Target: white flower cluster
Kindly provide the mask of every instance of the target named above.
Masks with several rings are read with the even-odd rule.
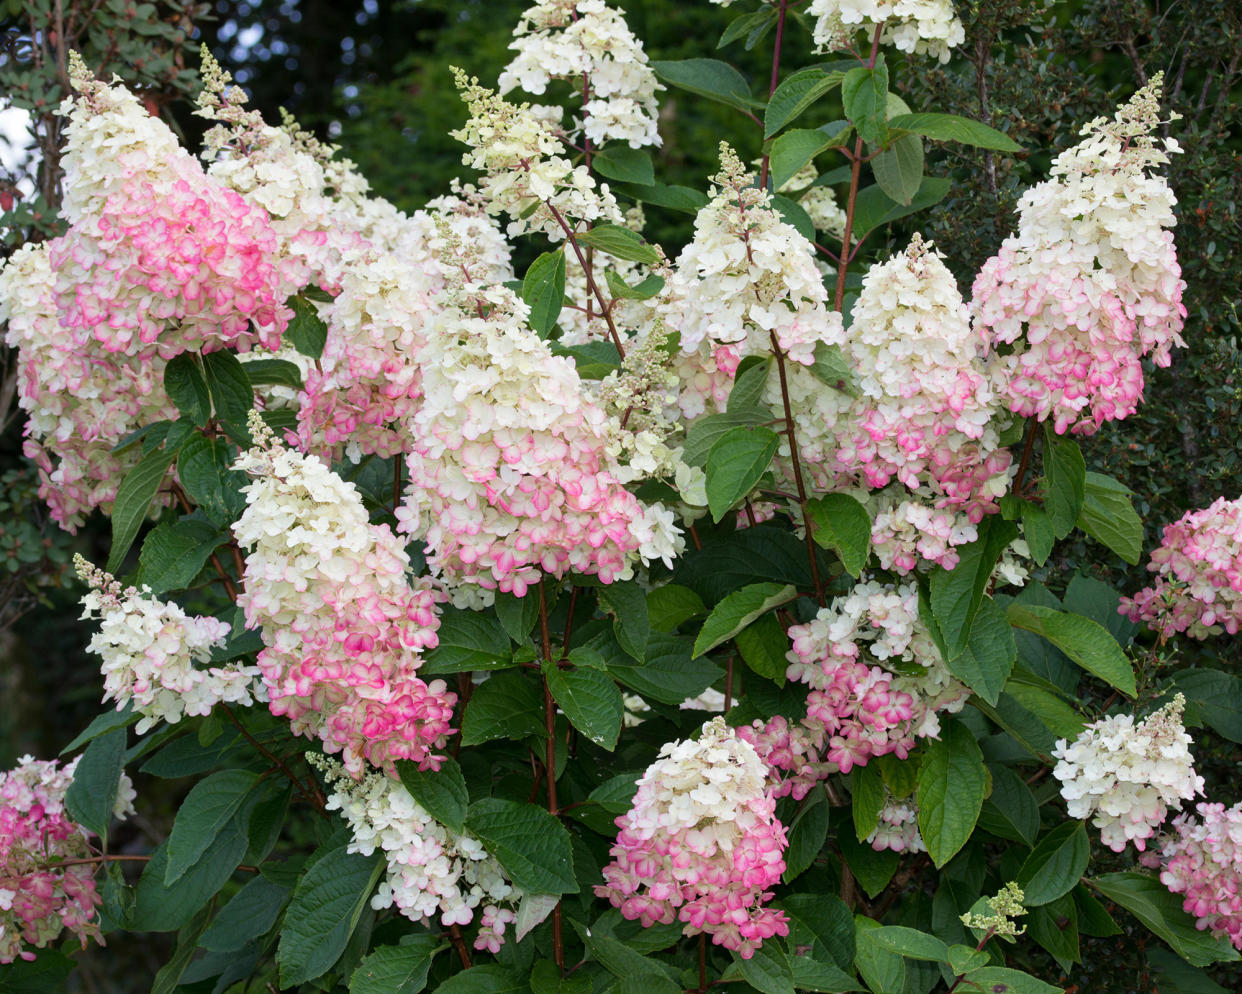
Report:
[[[205,716],[220,702],[244,706],[267,700],[258,667],[232,663],[222,667],[197,668],[195,664],[208,663],[212,649],[224,643],[231,625],[214,617],[188,617],[179,605],[149,597],[149,589],[123,588],[113,577],[76,555],[74,561],[78,575],[92,587],[82,599],[84,618],[101,618],[101,626],[86,648],[103,659],[104,701],[115,701],[118,711],[130,703],[141,717],[136,730],[141,735],[162,720],[174,725],[186,715]]]
[[[1059,739],[1052,755],[1059,760],[1052,773],[1062,783],[1061,792],[1071,816],[1084,820],[1094,815],[1093,823],[1101,829],[1101,841],[1118,853],[1131,841],[1140,852],[1164,821],[1170,807],[1180,810],[1182,801],[1203,793],[1203,778],[1195,773],[1189,747],[1192,741],[1181,722],[1185,698],[1181,695],[1136,725],[1132,715],[1113,715],[1090,724],[1071,745]]]
[[[665,326],[681,333],[681,350],[686,353],[704,352],[703,362],[722,349],[732,357],[733,367],[745,355],[771,355],[772,338],[795,364],[811,365],[816,345],[840,327],[840,315],[826,309],[827,293],[814,260],[814,248],[771,207],[769,193],[752,185],[750,176],[732,149],[721,143],[721,170],[713,179],[713,200],[696,215],[694,240],[681,252],[659,309]]]
[[[624,140],[633,148],[661,144],[657,130],[658,102],[655,94],[662,89],[649,65],[641,44],[628,27],[621,12],[599,0],[540,0],[522,16],[514,32],[515,40],[509,45],[517,54],[501,74],[497,85],[502,96],[517,85],[530,94],[543,95],[551,79],[568,79],[583,99],[580,127],[590,141],[601,144],[610,140]]]
[[[530,231],[541,231],[554,241],[565,238],[565,224],[571,228],[578,221],[622,223],[622,214],[606,184],[597,185],[584,163],[576,167],[560,154],[564,147],[552,128],[526,104],[512,104],[460,70],[454,70],[455,79],[472,117],[451,135],[471,147],[463,156],[463,163],[483,172],[479,187],[491,214],[507,213],[512,218],[506,230],[511,237]]]
[[[948,61],[951,49],[965,40],[964,28],[956,14],[951,0],[812,0],[806,13],[817,18],[813,31],[814,42],[820,51],[836,51],[848,48],[859,31],[866,31],[869,40],[877,27],[881,27],[880,43],[893,45],[900,51],[930,55],[943,63]]]
[[[478,840],[468,834],[458,834],[432,818],[399,781],[380,773],[369,773],[356,781],[340,763],[315,753],[306,754],[309,762],[322,771],[331,789],[326,805],[329,810],[339,810],[349,825],[353,836],[348,851],[369,855],[380,848],[387,862],[387,873],[370,902],[376,911],[394,906],[411,921],[448,926],[470,924],[480,904],[494,916],[500,904],[515,905],[522,896]]]
[[[1015,413],[1052,420],[1057,432],[1094,433],[1104,421],[1124,418],[1135,411],[1144,387],[1140,359],[1148,354],[1157,366],[1168,366],[1171,347],[1185,345],[1180,336],[1186,312],[1181,299],[1185,287],[1173,243],[1175,197],[1164,178],[1147,172],[1168,162],[1169,154],[1180,150],[1175,140],[1157,137],[1162,74],[1158,74],[1108,121],[1102,117],[1083,126],[1085,140],[1055,158],[1050,179],[1029,189],[1019,201],[1019,228],[984,266],[975,281],[973,308],[980,327],[996,343],[1021,343],[995,365],[998,387]]]

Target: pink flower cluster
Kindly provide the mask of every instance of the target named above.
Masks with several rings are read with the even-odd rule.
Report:
[[[1094,433],[1104,422],[1133,414],[1144,390],[1140,358],[1149,354],[1157,365],[1168,366],[1171,346],[1184,344],[1180,336],[1186,312],[1172,232],[1175,199],[1165,179],[1147,172],[1168,162],[1168,152],[1180,151],[1175,141],[1152,137],[1158,126],[1162,74],[1158,74],[1108,121],[1100,118],[1084,126],[1085,141],[1056,157],[1051,179],[1028,190],[1019,203],[1019,229],[984,266],[975,282],[973,307],[979,326],[999,343],[1019,343],[1016,352],[998,359],[997,390],[1006,395],[1010,409],[1024,416],[1053,420],[1056,432]]]
[[[705,724],[699,739],[665,744],[658,759],[641,777],[631,811],[616,820],[620,831],[611,853],[613,860],[602,872],[606,883],[595,887],[596,896],[608,899],[627,919],[640,920],[644,927],[681,921],[688,936],[706,932],[714,942],[749,959],[767,937],[789,934],[785,913],[764,907],[785,868],[782,854],[787,844],[784,827],[775,816],[775,799],[766,788],[766,768],[755,750],[718,717]]]
[[[1231,501],[1221,497],[1206,508],[1189,512],[1176,522],[1165,526],[1161,546],[1152,553],[1147,569],[1158,574],[1154,584],[1121,601],[1120,611],[1135,621],[1144,621],[1166,639],[1182,631],[1196,638],[1205,638],[1222,630],[1236,635],[1242,626],[1242,497]]]
[[[41,469],[41,492],[59,523],[72,530],[93,507],[112,503],[121,475],[137,456],[110,451],[125,434],[141,424],[176,414],[161,386],[164,362],[183,351],[229,347],[245,350],[257,342],[275,349],[291,314],[283,302],[308,276],[302,263],[279,254],[280,244],[265,212],[208,176],[168,129],[122,86],[97,82],[77,59],[71,77],[78,94],[60,108],[68,116],[63,217],[70,223],[67,232],[43,248],[27,249],[0,274],[1,316],[11,320],[7,344],[21,348],[20,404],[29,414],[26,451]]]
[[[279,444],[257,415],[251,415],[251,430],[257,444],[238,463],[256,479],[245,488],[248,506],[232,531],[246,549],[245,590],[238,599],[250,626],[262,626],[265,646],[258,658],[273,714],[288,716],[296,733],[320,738],[327,753],[341,752],[345,767],[357,777],[366,762],[395,775],[394,761],[408,758],[424,768],[438,768],[456,700],[441,679],[426,683],[417,676],[421,651],[437,646],[437,592],[426,578],[411,580],[409,559],[396,535],[384,525],[372,525],[359,493],[315,457],[302,455]]]
[[[1184,895],[1183,909],[1197,919],[1196,924],[1200,930],[1210,930],[1215,937],[1227,937],[1235,948],[1242,949],[1242,802],[1228,809],[1219,803],[1201,803],[1197,805],[1198,820],[1186,814],[1177,816],[1172,823],[1175,834],[1165,845],[1162,854],[1165,865],[1159,879],[1174,893]]]
[[[101,902],[95,888],[95,865],[87,862],[64,866],[64,861],[90,858],[92,852],[85,829],[73,822],[64,809],[64,797],[72,781],[77,759],[59,769],[55,761],[39,761],[25,755],[14,770],[0,773],[0,965],[19,959],[34,960],[34,953],[28,946],[42,949],[57,939],[65,928],[76,934],[84,948],[88,937],[102,942],[94,909]],[[120,817],[133,812],[131,803],[135,795],[127,778],[123,774],[114,814]]]

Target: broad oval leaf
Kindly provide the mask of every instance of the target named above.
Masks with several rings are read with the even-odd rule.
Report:
[[[465,820],[469,797],[463,774],[457,761],[451,757],[444,757],[441,761],[439,770],[420,770],[416,764],[407,760],[397,761],[396,766],[401,782],[410,794],[434,819],[460,834],[465,831]]]
[[[515,886],[528,893],[551,894],[577,893],[579,886],[574,876],[570,836],[560,821],[544,809],[531,804],[497,798],[485,798],[470,805],[467,821],[467,830],[479,839],[487,850],[503,867]]]
[[[714,607],[699,633],[694,644],[693,656],[699,657],[732,638],[766,612],[797,597],[797,590],[792,584],[768,583],[750,584],[728,595]]]
[[[1082,667],[1132,698],[1137,695],[1134,668],[1114,637],[1098,623],[1082,616],[1035,605],[1011,603],[1007,612],[1010,623],[1015,627],[1032,632],[1045,638]]]
[[[753,489],[769,465],[779,446],[779,436],[773,430],[763,427],[741,427],[732,429],[717,439],[708,456],[705,471],[708,503],[713,519],[717,522],[740,500]]]
[[[580,244],[593,247],[617,258],[654,265],[659,262],[660,257],[653,247],[646,244],[638,234],[619,225],[603,224],[578,233],[574,236]]]
[[[836,552],[847,572],[857,579],[870,556],[872,521],[865,507],[857,499],[846,494],[838,493],[808,500],[807,511],[812,528],[812,537],[819,546]]]
[[[239,809],[250,791],[258,781],[257,774],[242,770],[223,770],[209,776],[192,787],[180,806],[168,840],[168,857],[164,880],[166,885],[171,885],[199,860]]]
[[[970,728],[958,721],[951,721],[938,740],[929,741],[920,765],[917,795],[919,829],[934,864],[940,868],[959,851],[974,830],[984,797],[987,779],[980,748]]]
[[[1052,830],[1041,840],[1020,868],[1016,879],[1024,894],[1024,904],[1031,907],[1047,904],[1068,893],[1078,884],[1087,866],[1090,853],[1090,842],[1083,822],[1074,820],[1063,823]]]
[[[75,821],[101,838],[106,837],[109,824],[112,818],[124,764],[126,732],[124,727],[118,727],[98,736],[91,741],[78,761],[72,780],[65,794],[65,809]]]
[[[564,248],[541,254],[530,266],[522,282],[521,297],[530,308],[529,322],[532,329],[542,338],[546,338],[558,320],[564,301],[566,281],[566,266]]]
[[[650,63],[652,69],[661,80],[673,86],[702,95],[742,110],[749,110],[758,103],[751,95],[749,85],[741,74],[730,65],[719,60],[700,58],[692,58],[678,61],[654,60]]]
[[[770,138],[810,107],[816,101],[840,84],[845,75],[840,72],[827,72],[818,68],[809,68],[798,71],[780,83],[768,101],[764,117],[764,138]]]
[[[983,123],[956,115],[943,113],[909,113],[895,116],[889,119],[889,128],[910,132],[937,140],[950,141],[986,149],[1009,152],[1020,152],[1022,147],[1001,132]]]
[[[616,746],[625,712],[621,693],[611,677],[599,669],[581,668],[562,670],[554,665],[546,668],[545,675],[551,694],[572,725],[598,745],[611,752]]]

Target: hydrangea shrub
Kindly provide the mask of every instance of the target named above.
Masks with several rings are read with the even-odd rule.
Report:
[[[1204,981],[1203,967],[1240,958],[1239,814],[1198,775],[1188,722],[1239,735],[1214,698],[1239,691],[1235,676],[1210,669],[1169,670],[1178,637],[1223,639],[1238,633],[1242,564],[1237,505],[1224,498],[1170,526],[1150,560],[1154,586],[1123,598],[1100,580],[1055,578],[1055,545],[1077,529],[1126,562],[1140,561],[1143,528],[1124,482],[1088,470],[1078,440],[1136,410],[1146,362],[1171,363],[1185,315],[1177,260],[1158,77],[1083,134],[1021,202],[1016,227],[963,293],[937,246],[918,236],[891,254],[874,238],[891,220],[934,207],[951,183],[922,173],[925,139],[1021,153],[1005,134],[967,118],[911,109],[889,91],[890,72],[950,58],[964,31],[948,0],[751,4],[724,27],[721,47],[773,38],[772,77],[759,89],[718,58],[652,63],[619,11],[600,0],[538,0],[522,18],[495,87],[461,72],[463,178],[411,215],[374,196],[353,165],[292,122],[265,123],[206,52],[198,112],[213,122],[196,157],[123,86],[70,59],[63,235],[18,251],[0,273],[0,313],[21,364],[27,450],[53,518],[71,531],[97,510],[112,521],[108,563],[76,562],[107,710],[69,744],[70,764],[28,759],[0,778],[0,983],[60,982],[73,967],[67,948],[122,931],[178,933],[154,989],[499,992],[697,991],[1054,992],[1071,985],[1081,937],[1118,932],[1108,908],[1127,910]],[[730,105],[756,124],[757,161],[724,144],[706,192],[656,181],[665,88]],[[166,838],[144,852],[115,852],[113,818],[142,808],[129,774],[195,778]],[[645,208],[693,214],[693,238],[676,253],[642,238]],[[781,63],[783,38],[805,29],[828,62],[797,69]]]

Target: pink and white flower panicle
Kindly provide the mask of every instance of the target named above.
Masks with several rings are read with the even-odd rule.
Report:
[[[616,820],[621,831],[611,851],[613,861],[603,871],[606,884],[594,887],[597,896],[608,899],[628,919],[641,921],[645,928],[657,923],[683,922],[685,935],[707,933],[715,943],[750,958],[767,937],[789,934],[785,913],[764,907],[786,866],[782,856],[787,844],[785,829],[775,816],[775,799],[767,789],[767,769],[755,750],[717,716],[704,726],[699,738],[666,744],[640,780],[631,811]]]
[[[174,725],[186,715],[205,716],[220,702],[247,706],[266,699],[258,668],[237,663],[201,668],[195,664],[208,663],[212,649],[223,644],[232,629],[228,623],[212,617],[187,616],[179,605],[151,597],[148,589],[124,588],[109,574],[75,555],[76,572],[92,589],[82,598],[83,618],[100,618],[101,625],[87,649],[101,657],[106,701],[115,700],[118,711],[129,704],[142,716],[135,730],[141,735],[162,720]]]
[[[1051,754],[1059,760],[1052,773],[1062,783],[1061,792],[1071,817],[1092,820],[1101,831],[1101,841],[1118,853],[1131,841],[1141,853],[1164,821],[1170,807],[1180,810],[1182,801],[1203,793],[1203,778],[1195,773],[1189,747],[1192,741],[1181,723],[1185,699],[1179,692],[1172,701],[1136,725],[1133,715],[1111,715],[1089,725],[1072,744],[1060,739]]]
[[[50,946],[66,928],[77,936],[84,948],[89,937],[102,943],[95,909],[101,902],[95,883],[96,863],[63,865],[65,861],[90,859],[93,854],[87,831],[71,819],[64,808],[64,797],[73,779],[77,758],[59,769],[55,761],[40,761],[25,755],[14,769],[0,774],[0,964],[12,963],[15,959],[34,960],[34,949]],[[136,796],[128,777],[122,773],[113,815],[121,819],[134,812],[132,801]]]
[[[1197,928],[1210,931],[1214,937],[1226,937],[1235,948],[1242,949],[1242,802],[1227,809],[1221,803],[1201,803],[1196,806],[1198,819],[1188,814],[1179,815],[1172,823],[1173,833],[1164,846],[1161,855],[1164,866],[1159,879],[1174,893],[1183,895],[1183,909],[1195,917]]]
[[[367,764],[392,772],[397,759],[409,759],[423,768],[438,768],[438,754],[450,733],[455,696],[441,679],[426,683],[417,676],[421,652],[436,647],[439,618],[435,606],[442,597],[427,578],[410,578],[410,562],[400,539],[387,527],[371,524],[359,492],[316,458],[282,446],[254,411],[249,426],[256,443],[237,463],[255,478],[246,488],[247,508],[232,530],[246,550],[245,589],[238,599],[249,625],[262,627],[265,648],[257,657],[274,714],[288,716],[296,733],[319,738],[328,752],[341,752],[345,767],[357,777]]]
[[[1151,556],[1147,569],[1157,574],[1154,584],[1123,600],[1119,610],[1135,621],[1144,621],[1165,639],[1182,632],[1201,640],[1222,630],[1235,635],[1242,627],[1242,497],[1231,501],[1221,497],[1206,508],[1189,512],[1176,522],[1165,526],[1161,545]]]

